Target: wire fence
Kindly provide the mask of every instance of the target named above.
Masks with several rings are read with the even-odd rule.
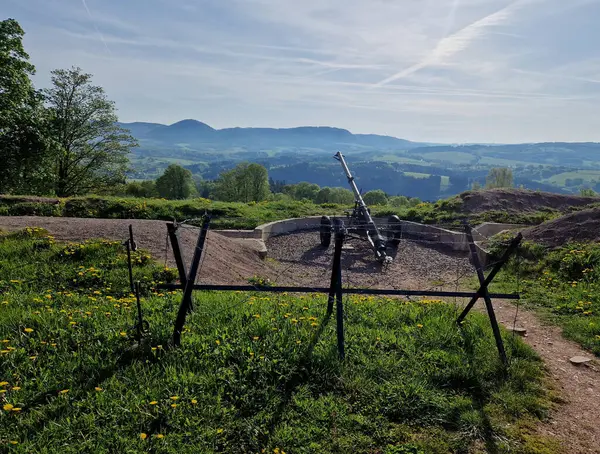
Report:
[[[192,290],[215,291],[229,291],[233,290],[250,292],[246,300],[248,302],[254,292],[267,292],[277,294],[286,293],[307,293],[328,294],[328,312],[332,310],[335,302],[336,310],[336,324],[338,339],[338,349],[340,357],[344,357],[344,304],[351,295],[401,296],[408,298],[415,296],[448,297],[461,298],[471,298],[470,302],[457,321],[461,320],[479,298],[484,298],[497,343],[500,355],[506,364],[506,357],[490,298],[519,299],[519,294],[489,294],[488,287],[495,275],[508,259],[520,241],[520,236],[513,241],[501,259],[487,266],[493,269],[486,280],[476,252],[471,227],[465,226],[466,236],[471,255],[471,260],[479,277],[480,287],[476,292],[459,290],[462,280],[474,270],[461,271],[457,265],[455,278],[437,281],[428,288],[411,290],[401,289],[394,285],[387,288],[374,288],[379,283],[374,280],[371,284],[366,286],[354,281],[350,262],[342,266],[343,245],[348,231],[342,226],[335,231],[335,245],[331,269],[330,285],[326,287],[311,286],[299,281],[287,278],[297,285],[276,286],[265,283],[254,283],[250,282],[246,285],[226,285],[196,284],[197,277],[202,275],[202,268],[208,254],[208,244],[206,240],[210,219],[203,218],[203,225],[201,229],[188,223],[199,219],[193,219],[173,224],[174,228],[194,228],[199,230],[199,238],[186,282],[179,284],[163,284],[158,288],[167,289],[185,289],[175,329],[175,344],[178,344],[188,308],[191,304],[191,294]],[[292,264],[285,268],[276,270],[275,280],[292,269]],[[416,241],[412,238],[405,238],[402,230],[396,230],[399,234],[394,237],[400,241]],[[181,254],[178,244],[171,244],[174,255]],[[169,249],[168,240],[178,241],[172,237],[167,236],[166,249],[167,254]],[[179,267],[183,262],[182,257],[175,257]],[[442,290],[447,286],[454,287],[454,291]],[[245,279],[238,271],[232,268],[235,273],[239,274],[240,279]],[[184,275],[183,270],[179,270],[180,276]],[[517,312],[514,323],[516,325]],[[383,274],[386,270],[384,265]]]

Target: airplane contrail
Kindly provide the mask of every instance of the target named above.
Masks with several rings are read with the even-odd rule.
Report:
[[[83,5],[86,10],[88,15],[90,18],[95,29],[108,53],[108,54],[112,56],[112,53],[109,48],[102,34],[98,28],[96,23],[86,2],[86,0],[82,0]]]
[[[419,62],[373,85],[373,87],[380,87],[388,84],[396,80],[410,75],[428,66],[438,64],[449,58],[468,47],[472,41],[482,36],[487,28],[497,25],[505,21],[521,7],[523,2],[522,0],[517,0],[507,6],[472,23],[452,34],[441,39],[433,50]]]

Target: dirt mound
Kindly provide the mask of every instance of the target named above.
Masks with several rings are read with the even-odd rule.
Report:
[[[569,214],[544,223],[534,227],[526,229],[522,232],[526,240],[531,241],[553,247],[557,247],[570,242],[596,242],[600,241],[600,207],[584,210]]]
[[[124,241],[128,236],[128,225],[132,224],[136,242],[140,248],[148,250],[160,263],[164,263],[167,244],[167,229],[164,221],[142,220],[63,218],[24,216],[22,217],[0,217],[0,230],[15,230],[30,226],[44,228],[59,241],[75,242],[98,238]],[[268,275],[269,271],[266,265],[256,252],[237,241],[214,232],[209,232],[204,257],[201,263],[198,282],[216,284],[246,284],[248,278],[257,275]],[[180,228],[180,243],[187,269],[189,267],[197,239],[199,230],[195,228]],[[167,266],[176,267],[169,244]]]
[[[469,191],[463,193],[458,196],[462,201],[462,205],[460,211],[466,213],[479,213],[487,211],[501,211],[511,213],[529,213],[547,209],[556,210],[562,212],[567,212],[573,207],[580,207],[594,203],[600,202],[600,198],[596,197],[586,197],[571,195],[566,195],[535,191],[516,189],[490,189],[492,190]]]

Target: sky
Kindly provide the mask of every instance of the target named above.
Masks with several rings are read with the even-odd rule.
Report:
[[[600,141],[600,0],[2,0],[2,16],[17,19],[25,31],[24,45],[36,67],[35,84],[41,88],[49,86],[51,69],[79,66],[115,101],[121,122],[144,121],[168,124],[191,117],[215,127],[290,127],[307,125],[343,127],[357,133],[385,134],[417,141],[452,143],[506,143],[552,141]]]

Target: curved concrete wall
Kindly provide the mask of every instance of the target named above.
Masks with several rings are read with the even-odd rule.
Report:
[[[430,247],[441,247],[457,251],[469,252],[469,246],[465,233],[445,229],[431,225],[401,220],[402,236],[407,239],[417,240]],[[246,239],[263,243],[272,236],[316,229],[320,226],[321,215],[301,218],[294,218],[267,223],[259,226],[252,230],[223,230],[218,233],[235,238]],[[513,224],[485,223],[473,229],[473,234],[476,242],[476,246],[481,262],[485,265],[489,260],[488,254],[478,243],[499,232],[523,227],[523,225]],[[387,224],[387,218],[374,218],[376,224]]]

